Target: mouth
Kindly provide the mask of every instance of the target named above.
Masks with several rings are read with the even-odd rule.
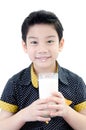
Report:
[[[40,57],[35,57],[36,59],[42,62],[44,62],[51,58],[51,56],[38,56]]]

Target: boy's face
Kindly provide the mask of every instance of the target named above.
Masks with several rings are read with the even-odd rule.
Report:
[[[34,67],[37,72],[46,72],[50,71],[49,72],[54,70],[55,68],[55,62],[57,58],[59,53],[62,49],[63,47],[64,41],[62,38],[60,42],[59,41],[58,35],[54,27],[54,26],[46,24],[36,24],[32,26],[31,26],[28,31],[28,33],[26,39],[26,43],[22,42],[23,47],[25,51],[28,55],[30,59],[33,63]]]

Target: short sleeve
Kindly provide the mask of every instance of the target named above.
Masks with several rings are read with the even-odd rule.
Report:
[[[76,101],[75,105],[74,109],[75,107],[75,110],[79,111],[85,109],[86,109],[86,86],[83,80],[81,79],[83,78],[79,78],[79,79],[76,90],[76,94],[75,98],[76,96]]]
[[[11,112],[15,113],[17,110],[18,109],[16,97],[15,88],[16,85],[15,82],[14,83],[12,79],[9,79],[5,87],[1,96],[0,103],[0,108],[8,111]]]

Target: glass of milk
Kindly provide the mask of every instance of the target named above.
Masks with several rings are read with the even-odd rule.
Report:
[[[39,98],[42,99],[46,98],[50,96],[51,96],[52,92],[58,92],[58,73],[40,73],[38,78],[39,82]]]
[[[38,78],[39,80],[39,97],[40,99],[44,99],[52,95],[53,92],[58,92],[58,73],[40,73]],[[48,103],[54,105],[56,104],[52,102],[51,102]],[[44,115],[45,118],[50,116],[48,115]],[[50,111],[54,111],[55,113],[55,110],[51,110],[50,108]]]

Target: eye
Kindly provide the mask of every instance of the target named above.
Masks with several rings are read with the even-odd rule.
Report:
[[[36,41],[31,41],[30,44],[35,45],[39,43]]]
[[[54,43],[54,41],[52,40],[48,40],[49,45],[50,44]]]

